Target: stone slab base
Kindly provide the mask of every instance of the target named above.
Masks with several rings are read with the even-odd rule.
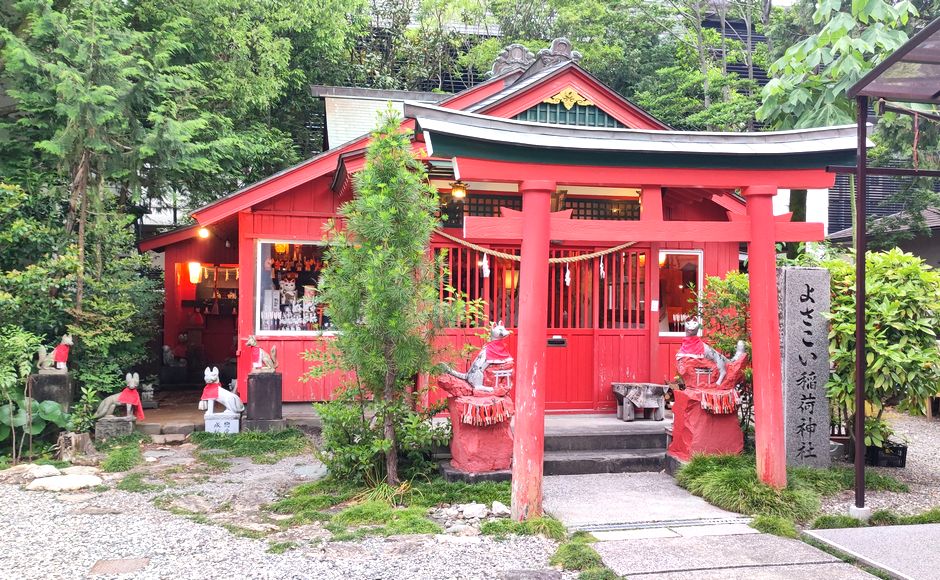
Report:
[[[671,476],[675,477],[676,473],[684,466],[689,463],[680,459],[668,453],[667,452],[665,460],[665,472]]]
[[[285,429],[287,426],[287,421],[284,419],[273,419],[269,420],[259,419],[244,419],[243,430],[248,431],[279,431]]]
[[[449,461],[440,463],[440,471],[446,481],[453,482],[461,481],[459,482],[475,483],[487,481],[511,481],[511,470],[503,470],[479,473],[468,473],[455,469]]]
[[[208,433],[216,433],[237,434],[240,430],[240,426],[239,415],[231,414],[207,414],[205,416],[205,431]]]
[[[40,401],[52,400],[60,404],[63,408],[68,409],[73,400],[72,384],[70,377],[67,373],[40,373],[31,375],[32,387],[32,396],[35,400]]]
[[[135,421],[122,418],[104,418],[97,421],[95,425],[95,440],[99,442],[115,437],[131,435],[135,426]]]

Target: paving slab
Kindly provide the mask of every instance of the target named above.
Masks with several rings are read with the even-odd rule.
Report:
[[[837,558],[800,541],[764,534],[744,535],[664,538],[599,542],[593,545],[603,559],[605,564],[618,574],[632,577],[642,574],[660,574],[696,571],[712,571],[717,576],[698,576],[702,578],[717,577],[725,578],[724,572],[728,569],[738,568],[765,569],[772,566],[793,565],[812,565],[841,562]]]
[[[726,511],[711,505],[678,486],[673,478],[664,473],[642,472],[559,476],[546,476],[543,481],[543,508],[570,528],[589,527],[593,525],[701,519],[740,518],[740,514]]]
[[[630,576],[636,580],[821,580],[871,580],[876,578],[847,563],[825,563],[808,565],[785,565],[754,567],[742,567],[711,570],[696,570],[659,574],[645,574]]]
[[[889,526],[806,531],[808,535],[871,566],[879,569],[896,578],[918,580],[932,580],[937,578],[940,567],[940,524],[925,524],[921,525]]]

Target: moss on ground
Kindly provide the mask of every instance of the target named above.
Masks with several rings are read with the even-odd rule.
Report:
[[[501,519],[484,522],[481,527],[482,535],[488,535],[503,539],[510,535],[542,535],[548,538],[560,541],[567,537],[567,533],[561,521],[548,517],[541,517],[521,522],[517,522],[509,519]]]
[[[294,542],[287,541],[289,542],[270,542],[268,547],[267,552],[274,554],[282,554],[292,549],[296,548],[297,544]]]
[[[222,461],[224,456],[235,457],[250,457],[253,462],[261,464],[273,464],[286,457],[302,454],[310,450],[310,444],[306,437],[300,430],[293,428],[283,430],[262,432],[254,431],[248,431],[235,434],[226,434],[198,432],[192,434],[192,441],[202,449],[216,449],[225,451],[222,457],[205,454],[199,454]]]
[[[166,486],[162,484],[155,484],[147,483],[144,479],[144,474],[140,473],[133,473],[128,475],[117,484],[116,489],[123,491],[139,493],[159,492],[164,490]]]

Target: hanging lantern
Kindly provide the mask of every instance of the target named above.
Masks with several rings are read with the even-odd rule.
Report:
[[[197,262],[190,262],[187,264],[188,270],[190,283],[195,284],[199,283],[201,278],[202,272],[202,267],[201,263]]]
[[[517,271],[510,269],[504,271],[504,285],[505,289],[510,290],[514,289],[518,283],[519,275]]]
[[[210,231],[207,228],[203,227],[204,228],[199,228],[197,233],[199,238],[203,239],[207,239],[210,235]]]
[[[458,179],[457,181],[451,183],[451,196],[456,200],[462,200],[466,198],[467,194],[467,184]]]
[[[645,267],[646,259],[646,253],[642,253],[638,255],[638,264],[641,268]]]
[[[286,253],[289,249],[289,244],[287,243],[275,243],[274,248],[277,253],[282,254]]]
[[[488,261],[488,257],[485,253],[482,260],[481,267],[482,274],[484,278],[488,278],[490,274],[490,270]]]

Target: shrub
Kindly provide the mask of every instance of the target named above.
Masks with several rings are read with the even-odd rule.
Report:
[[[788,538],[798,538],[798,532],[793,521],[779,516],[759,515],[753,519],[750,526],[762,532]]]
[[[102,471],[107,472],[125,472],[143,463],[143,457],[139,447],[136,444],[132,446],[115,447],[109,451],[105,459],[101,464]]]
[[[940,361],[935,332],[940,314],[940,274],[918,257],[895,250],[867,254],[866,304],[867,368],[865,384],[865,398],[874,407],[875,415],[865,422],[865,445],[882,446],[892,432],[881,419],[885,406],[896,405],[903,410],[922,411],[922,404],[926,397],[935,393],[940,373]],[[851,263],[830,259],[822,264],[830,270],[832,295],[830,345],[830,355],[833,369],[827,386],[831,402],[841,407],[849,419],[848,432],[853,434],[855,367],[855,269]]]
[[[577,580],[619,580],[621,577],[608,568],[591,568],[581,571]]]
[[[829,529],[846,528],[865,527],[865,522],[853,517],[845,515],[824,515],[817,518],[813,523],[812,529]]]

